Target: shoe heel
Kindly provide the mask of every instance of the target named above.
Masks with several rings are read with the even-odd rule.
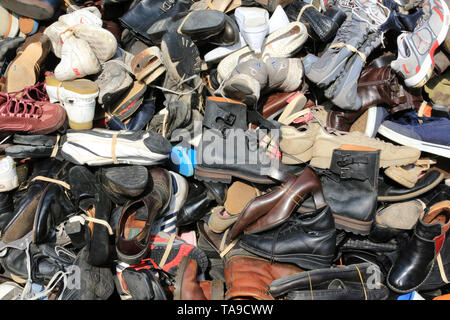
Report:
[[[333,216],[335,221],[335,225],[336,229],[343,230],[354,234],[361,235],[368,235],[370,232],[373,222],[373,220],[367,221],[361,221],[354,219],[335,214],[333,212]]]
[[[68,121],[71,129],[78,130],[89,130],[93,128],[93,121],[88,122],[84,123],[77,123],[70,120]]]

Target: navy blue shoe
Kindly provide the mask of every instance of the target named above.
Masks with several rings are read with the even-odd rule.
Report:
[[[413,147],[425,152],[427,152],[445,157],[450,159],[450,120],[446,118],[426,117],[419,117],[416,112],[409,112],[404,114],[401,118],[396,121],[387,120],[382,123],[378,129],[378,133],[391,140],[403,145]]]
[[[150,122],[153,117],[155,110],[155,99],[150,99],[143,102],[143,103],[132,117],[128,123],[123,123],[121,120],[114,116],[109,119],[107,123],[108,128],[112,130],[125,130],[136,131],[143,130],[148,123]]]

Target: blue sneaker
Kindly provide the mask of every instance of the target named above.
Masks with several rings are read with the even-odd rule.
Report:
[[[408,112],[396,122],[392,121],[384,121],[379,128],[378,133],[391,140],[403,145],[417,148],[422,151],[427,152],[448,158],[450,158],[450,120],[446,118],[426,117],[420,117],[414,112]]]

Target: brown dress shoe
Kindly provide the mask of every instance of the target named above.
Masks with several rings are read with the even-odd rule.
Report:
[[[275,190],[261,196],[257,197],[247,205],[230,231],[230,239],[235,239],[245,230],[246,233],[256,233],[265,231],[273,228],[279,225],[288,219],[290,215],[304,200],[307,194],[311,194],[317,209],[324,207],[326,204],[323,194],[320,180],[313,170],[307,167],[299,176],[293,176]]]
[[[276,300],[271,294],[269,289],[271,284],[274,280],[298,273],[303,272],[303,270],[293,264],[279,263],[272,263],[264,258],[235,255],[228,259],[225,266],[225,277],[227,290],[225,294],[225,299],[246,299],[269,300]]]
[[[41,68],[47,56],[51,49],[51,41],[44,33],[37,33],[28,38],[20,48],[15,59],[11,63],[8,67],[5,74],[6,80],[6,92],[15,92],[20,91],[26,87],[34,85],[38,80],[42,68]]]
[[[117,229],[116,251],[120,260],[129,264],[135,264],[141,261],[148,251],[151,233],[150,233],[152,225],[158,215],[164,213],[170,203],[172,191],[171,176],[167,170],[160,168],[154,168],[149,171],[153,185],[151,192],[142,198],[127,204],[122,210]]]
[[[175,279],[173,296],[174,294],[174,300],[223,300],[224,296],[224,284],[221,280],[203,281],[197,281],[198,270],[198,266],[195,260],[192,259],[185,255],[181,260]]]

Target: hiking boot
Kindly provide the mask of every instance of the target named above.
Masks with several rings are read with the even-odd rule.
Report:
[[[397,121],[386,120],[381,125],[378,131],[378,133],[391,140],[406,146],[412,147],[422,151],[427,152],[445,157],[450,159],[450,120],[446,118],[425,117],[419,117],[415,111],[411,111],[402,115]]]
[[[421,87],[430,79],[434,66],[434,55],[435,51],[439,46],[444,41],[448,31],[450,22],[448,18],[450,14],[449,8],[445,2],[440,0],[433,0],[422,5],[423,14],[412,33],[403,33],[397,38],[398,52],[398,58],[391,62],[391,67],[405,79],[405,85],[409,87]]]
[[[0,93],[0,132],[25,132],[29,134],[47,134],[56,131],[64,124],[66,117],[66,112],[61,106],[43,101],[36,101],[16,98],[4,93]]]
[[[45,80],[46,84],[46,89],[51,103],[59,102],[66,110],[70,128],[78,130],[91,129],[93,124],[96,102],[99,91],[97,86],[93,81],[85,79],[78,79],[70,81],[58,81],[54,76],[48,75]]]

